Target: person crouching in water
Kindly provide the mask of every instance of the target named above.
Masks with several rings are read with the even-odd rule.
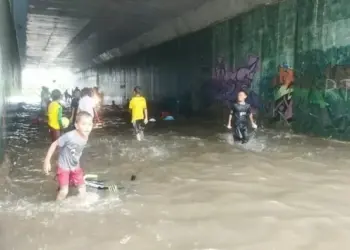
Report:
[[[93,126],[93,117],[87,112],[82,111],[77,114],[76,118],[75,129],[64,134],[51,144],[44,161],[43,171],[48,175],[51,170],[51,159],[57,147],[59,147],[59,153],[56,172],[56,175],[58,183],[58,191],[56,200],[62,200],[66,198],[69,190],[69,186],[74,186],[78,188],[79,194],[81,196],[85,195],[86,191],[83,169],[80,166],[80,158],[86,145]]]
[[[134,90],[134,96],[130,101],[129,105],[129,109],[131,113],[131,117],[132,117],[131,121],[133,125],[136,135],[137,140],[140,141],[143,139],[143,131],[142,124],[147,124],[148,122],[148,114],[146,100],[142,95],[141,97],[141,91],[140,87],[135,87]]]
[[[60,100],[62,97],[60,90],[54,89],[51,94],[52,102],[49,104],[47,112],[49,130],[52,142],[56,141],[60,136],[61,132],[62,127],[63,129],[62,122],[62,105],[60,104]]]
[[[257,127],[256,123],[254,122],[250,104],[244,102],[246,101],[247,95],[244,91],[240,91],[238,94],[237,103],[233,104],[232,108],[230,112],[228,121],[227,128],[231,129],[232,128],[231,124],[232,118],[234,119],[233,124],[233,135],[234,141],[239,141],[243,144],[248,142],[249,138],[248,131],[248,120],[250,120],[251,125],[253,129],[256,129]]]

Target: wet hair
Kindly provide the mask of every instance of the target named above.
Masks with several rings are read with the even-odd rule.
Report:
[[[83,88],[81,91],[81,95],[82,97],[86,96],[90,96],[91,94],[91,90],[88,88]]]
[[[81,118],[89,118],[93,119],[92,118],[91,114],[85,111],[80,111],[76,116],[76,122],[79,122]]]
[[[238,92],[238,96],[240,93],[244,93],[247,97],[248,95],[248,94],[245,90],[241,90]]]
[[[52,100],[56,101],[60,99],[61,99],[62,95],[61,92],[57,89],[56,89],[52,91],[51,96]]]
[[[141,94],[141,88],[138,86],[137,85],[134,89],[135,94]]]

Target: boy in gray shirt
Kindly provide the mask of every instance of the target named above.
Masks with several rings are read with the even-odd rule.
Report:
[[[79,191],[79,195],[85,195],[86,190],[83,171],[79,164],[80,158],[88,140],[88,138],[93,126],[93,117],[87,112],[82,111],[77,114],[76,118],[75,127],[76,129],[62,135],[59,139],[52,143],[48,151],[45,159],[43,168],[45,173],[48,174],[51,169],[51,165],[50,161],[57,147],[59,147],[59,156],[58,158],[56,174],[59,187],[56,200],[62,200],[66,198],[69,190],[69,186],[73,185],[77,187]]]

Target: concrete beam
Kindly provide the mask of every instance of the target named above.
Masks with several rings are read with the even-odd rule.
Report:
[[[217,22],[220,22],[236,16],[240,14],[248,11],[260,5],[272,4],[273,0],[215,0],[206,3],[199,7],[198,9],[190,11],[181,16],[164,23],[150,31],[145,33],[125,44],[119,47],[107,51],[94,58],[93,61],[96,64],[104,63],[114,58],[137,52],[146,48],[157,45],[163,42],[171,40],[177,37],[185,35],[207,27]]]

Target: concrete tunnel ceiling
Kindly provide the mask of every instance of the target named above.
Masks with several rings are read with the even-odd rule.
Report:
[[[156,45],[164,41],[198,30],[218,21],[223,20],[249,10],[258,4],[266,4],[270,0],[146,0],[28,0],[28,13],[26,35],[26,64],[44,67],[53,67],[57,66],[78,69],[84,69],[107,61],[119,56],[131,53],[150,46]]]

